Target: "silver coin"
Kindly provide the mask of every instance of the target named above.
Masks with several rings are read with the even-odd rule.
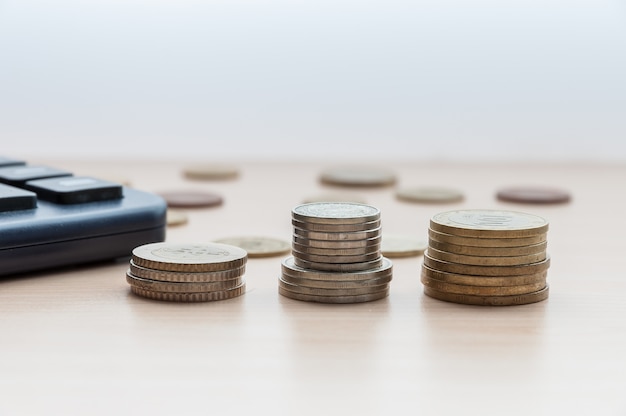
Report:
[[[288,274],[282,273],[282,280],[291,284],[313,288],[338,289],[346,289],[366,287],[377,286],[388,283],[392,280],[392,274],[391,274],[377,278],[364,280],[322,280],[303,278],[294,277]]]
[[[380,250],[373,253],[364,255],[343,256],[337,255],[318,255],[303,253],[299,252],[295,250],[292,250],[292,255],[297,259],[309,262],[330,263],[363,263],[371,261],[378,259],[381,255]]]
[[[350,240],[339,241],[333,240],[323,240],[306,238],[295,235],[293,237],[293,242],[305,246],[326,249],[348,249],[368,247],[380,246],[382,240],[381,235],[371,238],[366,239]]]
[[[396,190],[396,197],[401,200],[412,202],[425,203],[445,203],[458,202],[464,199],[463,193],[454,189],[435,187],[416,187],[414,188],[404,188]]]
[[[323,202],[304,204],[295,207],[292,211],[292,218],[299,221],[306,222],[324,224],[357,224],[374,221],[380,219],[380,210],[372,206],[363,204],[346,202]]]
[[[360,271],[374,269],[380,267],[382,264],[382,256],[378,259],[366,262],[350,263],[328,263],[307,261],[294,256],[294,263],[298,266],[304,268],[324,271],[345,272]]]
[[[282,274],[297,278],[301,278],[324,281],[335,281],[342,280],[349,281],[368,280],[381,278],[391,276],[393,271],[393,263],[388,259],[383,257],[379,267],[362,270],[348,271],[344,271],[337,273],[327,271],[304,268],[296,264],[294,257],[289,257],[282,261],[281,268]]]
[[[179,293],[188,293],[207,292],[222,291],[232,289],[241,285],[244,281],[243,277],[241,276],[237,278],[223,281],[211,282],[204,282],[200,283],[196,282],[166,282],[142,278],[135,276],[128,270],[126,277],[128,283],[141,289],[160,292]]]
[[[213,272],[180,272],[164,271],[147,268],[136,265],[132,259],[130,262],[130,270],[133,275],[142,278],[167,282],[216,282],[236,279],[244,274],[246,269],[246,265],[240,266],[240,267],[228,270]]]
[[[324,248],[312,247],[293,242],[292,245],[293,250],[303,253],[317,255],[336,256],[334,255],[343,256],[366,255],[381,251],[381,244],[369,246],[353,248]]]
[[[366,231],[376,229],[381,226],[381,221],[379,220],[355,224],[329,224],[309,223],[292,219],[292,226],[305,230],[319,232],[345,232]]]
[[[334,241],[350,241],[368,239],[380,236],[381,234],[381,227],[367,231],[345,232],[318,232],[306,230],[296,227],[294,227],[294,235],[305,238],[312,239]]]
[[[382,254],[386,257],[392,257],[396,258],[403,257],[410,257],[422,255],[424,251],[429,245],[424,241],[411,236],[407,236],[388,234],[383,235],[381,250]]]
[[[382,299],[388,296],[389,293],[389,289],[376,293],[352,296],[323,296],[307,295],[294,292],[285,289],[279,286],[279,294],[286,297],[296,300],[312,302],[338,304],[346,304],[367,302]]]
[[[308,295],[323,296],[352,296],[363,295],[380,292],[389,289],[389,283],[383,283],[382,285],[374,286],[367,286],[355,288],[323,288],[309,287],[297,285],[287,282],[281,278],[279,280],[279,286],[292,292]]]
[[[394,173],[388,170],[375,167],[357,166],[350,166],[346,167],[331,168],[321,172],[320,179],[322,183],[333,185],[361,187],[376,187],[393,185],[396,181],[396,177]]]

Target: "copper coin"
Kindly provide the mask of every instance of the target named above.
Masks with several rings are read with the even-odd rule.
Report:
[[[567,191],[553,188],[531,187],[511,187],[500,189],[497,193],[497,199],[508,202],[513,202],[535,204],[550,204],[565,203],[570,201],[571,197]]]
[[[188,208],[203,207],[210,207],[222,205],[223,201],[221,196],[216,194],[199,191],[168,191],[159,193],[160,196],[164,198],[167,203],[168,207]]]

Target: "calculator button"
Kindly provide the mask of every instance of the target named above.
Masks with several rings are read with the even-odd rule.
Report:
[[[16,166],[14,167],[4,167],[0,168],[0,182],[15,186],[21,187],[28,181],[32,180],[56,177],[72,176],[72,173],[65,171],[44,166]]]
[[[36,194],[32,192],[6,185],[0,183],[0,212],[30,209],[36,208],[37,204]]]
[[[27,164],[24,161],[11,159],[4,157],[0,156],[0,167],[17,166],[23,165]]]
[[[39,198],[59,204],[77,204],[89,202],[119,199],[123,197],[123,190],[121,185],[111,182],[89,177],[73,177],[66,177],[42,179],[27,182],[26,188],[36,192]]]

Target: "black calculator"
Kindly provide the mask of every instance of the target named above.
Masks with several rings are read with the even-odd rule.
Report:
[[[93,177],[75,176],[70,172],[53,167],[29,165],[23,161],[0,157],[0,276],[4,276],[57,267],[113,259],[130,256],[133,248],[146,243],[165,241],[167,203],[159,196]]]

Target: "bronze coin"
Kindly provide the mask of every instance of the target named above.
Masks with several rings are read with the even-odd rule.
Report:
[[[159,193],[160,196],[164,198],[167,203],[168,207],[188,208],[220,206],[224,201],[221,196],[213,193],[198,191],[168,191]]]
[[[553,188],[531,187],[512,187],[508,188],[504,188],[497,191],[497,199],[508,202],[513,202],[533,204],[550,204],[565,203],[570,201],[571,197],[567,191]]]

